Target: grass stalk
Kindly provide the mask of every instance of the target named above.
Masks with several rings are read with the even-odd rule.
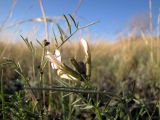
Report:
[[[45,11],[42,0],[40,0],[40,5],[43,18],[45,21],[44,20],[45,30],[45,38],[48,42],[49,41],[49,37],[48,26],[48,20],[47,22]],[[52,80],[51,69],[50,63],[48,63],[48,74],[49,84],[52,84]],[[51,102],[50,104],[51,95],[52,95],[50,91],[49,92],[49,99],[48,103],[49,101],[48,111],[51,111]],[[49,49],[50,51],[50,46]]]
[[[1,80],[0,78],[1,82],[0,80],[1,84],[0,82],[1,86],[1,93],[0,97],[1,95],[2,107],[2,115],[4,120],[5,118],[4,110],[5,112],[4,108],[5,104],[4,96],[3,85],[3,68],[1,74]]]

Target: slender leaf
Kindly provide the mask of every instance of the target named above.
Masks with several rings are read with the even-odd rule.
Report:
[[[56,46],[58,46],[58,42],[54,29],[52,29],[53,35],[54,35],[54,39],[56,43]]]
[[[76,28],[77,28],[77,25],[75,20],[71,14],[69,14],[69,15],[73,22]]]
[[[79,27],[79,21],[76,26],[77,30]]]
[[[78,99],[71,104],[74,105],[78,103],[82,98],[80,98]]]
[[[92,105],[87,105],[86,107],[82,108],[80,108],[84,110],[91,109],[94,107]]]
[[[43,47],[42,43],[37,40],[36,40],[38,44],[42,47]]]
[[[64,17],[67,23],[70,33],[71,35],[71,26],[67,17],[64,15]]]
[[[58,29],[60,34],[60,38],[62,41],[63,42],[64,41],[62,28],[61,28],[59,24],[57,24]]]

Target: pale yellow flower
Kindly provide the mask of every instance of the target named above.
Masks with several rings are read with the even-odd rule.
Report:
[[[60,62],[61,62],[61,56],[60,51],[56,49],[55,52],[54,56],[55,56],[56,59]],[[55,63],[51,63],[52,68],[54,69],[58,69],[57,65]]]
[[[72,80],[76,80],[78,79],[69,74],[64,73],[62,70],[58,69],[57,71],[57,75],[64,79]]]
[[[61,58],[61,54],[59,50],[57,49],[56,49],[54,54],[52,54],[48,51],[47,50],[46,58],[48,58],[48,59],[51,63],[52,68],[57,71],[57,75],[61,77],[62,78],[70,80],[83,80],[87,79],[88,80],[90,79],[91,71],[91,55],[90,51],[89,46],[86,40],[82,39],[81,38],[81,43],[83,47],[85,55],[85,62],[77,62],[76,60],[72,59],[71,63],[74,65],[75,69],[70,68],[70,67],[63,63],[62,62]]]
[[[48,50],[46,56],[45,56],[51,63],[51,65],[54,70],[57,70],[57,75],[61,77],[62,78],[70,80],[77,80],[77,78],[73,76],[75,75],[76,76],[78,77],[76,73],[71,69],[62,63],[61,59],[61,55],[59,50],[56,49],[55,52],[54,56],[53,54],[51,54]],[[72,75],[73,73],[74,75]]]
[[[61,64],[61,59],[60,52],[57,50],[55,50],[55,54],[54,55],[48,51],[47,52],[46,56],[45,56],[51,63],[51,65],[53,69],[57,69],[61,68],[62,62]],[[59,56],[58,57],[58,55],[59,55]]]
[[[82,38],[81,41],[81,43],[84,49],[85,55],[88,55],[89,53],[89,47],[87,41]]]

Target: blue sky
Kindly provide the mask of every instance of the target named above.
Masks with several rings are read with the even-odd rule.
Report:
[[[79,20],[82,26],[93,21],[99,20],[101,22],[86,30],[87,32],[88,30],[92,37],[101,37],[112,40],[115,40],[116,36],[116,32],[118,31],[122,32],[125,31],[128,21],[134,16],[147,13],[149,11],[148,6],[148,0],[83,0],[81,5],[77,13],[78,18],[78,22]],[[39,1],[40,0],[17,0],[16,6],[12,17],[8,20],[8,24],[14,23],[15,21],[22,20],[26,20],[30,18],[41,17],[42,15],[40,8]],[[60,16],[64,14],[73,13],[75,10],[78,3],[78,0],[43,0],[43,1],[47,16]],[[44,27],[42,23],[24,23],[23,25],[10,29],[14,34],[14,31],[16,35],[21,34],[28,33],[34,29],[38,29],[38,32],[35,34],[40,37],[43,32],[44,32],[43,27]],[[0,24],[4,20],[12,3],[12,0],[0,0]],[[157,19],[160,6],[160,0],[152,0],[152,9],[154,26],[158,25],[157,24]]]

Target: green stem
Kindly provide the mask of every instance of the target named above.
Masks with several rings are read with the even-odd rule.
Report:
[[[1,94],[2,106],[2,111],[3,119],[5,119],[4,110],[5,100],[4,102],[4,97],[3,84],[3,70],[2,68],[1,79]]]
[[[69,34],[71,35],[65,39],[57,48],[58,50],[61,46],[62,48],[62,45],[68,41],[79,29],[76,29],[73,33]]]
[[[96,109],[96,115],[98,120],[102,120],[102,117],[99,109],[97,108],[99,107],[94,108]]]
[[[40,87],[44,87],[44,76],[42,72],[41,74],[42,71],[43,73],[43,69],[42,67],[43,65],[45,54],[46,49],[45,51],[45,45],[43,43],[43,49],[41,58],[41,62],[40,69],[41,71],[42,70],[41,72],[40,70],[40,82]],[[44,106],[45,104],[45,100],[46,102],[45,97],[45,91],[42,91],[43,101],[42,99]]]

